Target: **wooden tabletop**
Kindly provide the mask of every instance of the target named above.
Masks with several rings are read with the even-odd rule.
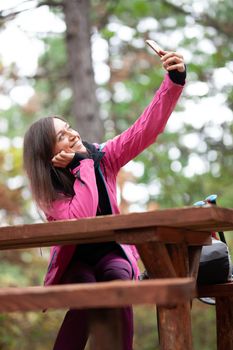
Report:
[[[108,241],[115,240],[121,243],[133,243],[135,239],[140,243],[140,235],[143,234],[142,241],[148,236],[148,240],[164,241],[168,243],[172,242],[176,242],[182,239],[192,242],[194,239],[194,244],[198,244],[199,238],[202,240],[201,244],[208,244],[208,235],[210,231],[220,231],[233,230],[233,209],[217,207],[198,208],[192,207],[166,209],[146,212],[104,216],[74,220],[58,221],[47,223],[42,223],[0,227],[0,249],[26,248],[40,246],[48,246],[56,244],[64,244]]]

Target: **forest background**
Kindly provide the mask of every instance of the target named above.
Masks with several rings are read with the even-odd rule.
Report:
[[[232,158],[233,144],[232,130],[233,80],[233,4],[231,0],[182,0],[153,1],[129,0],[108,1],[90,0],[47,0],[6,1],[0,0],[0,213],[1,226],[44,221],[32,201],[22,166],[22,150],[23,136],[28,126],[39,117],[55,114],[66,116],[74,128],[78,128],[83,138],[89,141],[103,141],[125,130],[141,113],[162,81],[164,74],[160,61],[145,44],[146,38],[155,39],[165,50],[176,50],[183,54],[187,65],[188,75],[186,88],[164,132],[152,146],[123,169],[119,177],[118,190],[119,202],[122,212],[140,211],[160,208],[188,206],[212,193],[218,194],[218,204],[225,207],[233,207],[233,188],[232,184],[233,164]],[[55,337],[65,311],[55,311],[46,313],[0,314],[0,350],[26,350],[32,347],[36,350],[51,349]],[[21,286],[42,284],[48,256],[48,250],[31,249],[11,252],[0,252],[0,286]],[[196,301],[193,306],[194,348],[204,350],[215,350],[214,309]],[[156,320],[154,308],[136,307],[135,312],[135,350],[151,350],[158,347],[158,339],[154,331]],[[229,234],[228,240],[232,246]]]

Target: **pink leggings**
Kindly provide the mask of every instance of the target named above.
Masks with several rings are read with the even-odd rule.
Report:
[[[99,282],[115,280],[128,280],[132,279],[132,268],[129,262],[117,252],[114,252],[107,255],[98,262],[95,266],[91,266],[79,261],[73,261],[67,270],[61,282],[64,283],[82,283]],[[66,314],[56,339],[53,350],[84,350],[88,337],[88,310],[70,309]],[[132,350],[133,336],[133,315],[132,306],[122,308],[122,321],[123,343],[123,350]]]

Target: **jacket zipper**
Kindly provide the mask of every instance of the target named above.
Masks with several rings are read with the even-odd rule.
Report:
[[[53,254],[48,267],[48,271],[46,272],[49,272],[52,266],[52,264],[57,254],[57,253],[56,249],[53,253]]]
[[[101,176],[103,180],[103,181],[106,191],[110,205],[112,214],[113,214],[112,205],[109,197],[108,190],[106,184],[105,179],[104,177],[101,169],[99,165],[99,171]],[[116,242],[119,246],[127,260],[130,264],[132,269],[132,276],[134,280],[135,277],[134,270],[131,262],[124,250],[119,243]]]
[[[75,175],[76,178],[83,184],[85,184],[85,182],[81,179],[80,170],[78,170]]]

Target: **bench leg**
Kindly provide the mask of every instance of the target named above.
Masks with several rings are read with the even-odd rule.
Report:
[[[183,242],[179,244],[171,244],[167,245],[161,242],[150,242],[148,243],[138,244],[137,248],[141,258],[151,278],[160,278],[187,277],[189,274],[189,257],[187,245]],[[171,307],[158,307],[157,312],[158,326],[160,342],[160,350],[192,350],[191,314],[190,302],[183,302],[185,303]]]
[[[192,342],[191,323],[190,308],[190,304],[191,303],[188,302],[172,307],[157,307],[157,314],[159,334],[160,350],[192,350]]]
[[[159,332],[160,350],[192,350],[192,341],[191,318],[191,313],[190,302],[185,302],[178,305],[174,305],[174,307],[158,307],[158,326]],[[190,263],[188,257],[189,257],[187,245],[184,243],[180,243],[182,244],[176,245],[171,244],[166,246],[167,250],[172,262],[176,272],[177,276],[186,277],[189,273],[189,265]]]
[[[233,296],[231,297],[225,296],[223,297],[216,297],[216,314],[217,336],[217,349],[220,350],[233,350]]]
[[[123,350],[122,341],[122,329],[121,314],[121,310],[116,308],[108,309],[102,308],[104,309],[94,309],[90,310],[89,323],[90,321],[90,336],[91,334],[90,343],[90,349],[93,350]]]

